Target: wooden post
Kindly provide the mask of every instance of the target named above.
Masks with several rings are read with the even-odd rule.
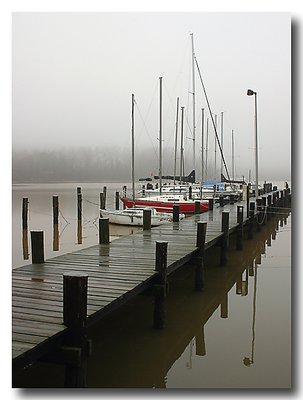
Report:
[[[58,251],[59,249],[59,203],[58,196],[56,196],[54,195],[52,199],[53,199],[53,251]]]
[[[246,191],[246,204],[247,214],[247,218],[249,218],[250,212],[249,208],[250,204],[250,194],[249,185],[245,185]]]
[[[261,222],[263,217],[262,208],[262,199],[258,198],[257,200],[256,198],[257,210],[256,220],[257,222],[257,231],[260,232],[261,230]]]
[[[44,232],[42,231],[31,231],[31,245],[32,263],[35,264],[40,264],[44,263]]]
[[[226,292],[221,303],[220,308],[220,317],[223,318],[228,318],[228,291],[226,291]]]
[[[251,240],[253,237],[253,226],[255,215],[255,202],[250,202],[249,209],[249,215],[248,232],[248,240]]]
[[[234,204],[235,202],[235,195],[234,194],[230,194],[229,199],[230,197],[230,204]]]
[[[101,192],[100,195],[100,209],[105,209],[105,197],[103,192]]]
[[[238,250],[242,250],[243,248],[243,220],[244,206],[237,206],[237,223],[239,224],[237,228],[236,235],[236,249]]]
[[[67,339],[67,345],[73,348],[77,348],[80,352],[80,359],[78,365],[68,365],[66,368],[65,383],[65,387],[86,387],[86,371],[87,347],[87,294],[88,278],[87,274],[69,272],[63,275],[63,322],[68,328]]]
[[[144,209],[143,212],[143,230],[150,230],[151,228],[151,209]]]
[[[109,218],[99,218],[99,244],[109,244]]]
[[[222,212],[222,226],[221,231],[223,232],[223,236],[221,238],[221,245],[220,260],[220,264],[224,266],[227,262],[227,251],[229,243],[229,235],[228,237],[229,229],[229,212]]]
[[[107,188],[105,185],[103,188],[104,203],[104,210],[106,208],[106,204],[107,194]]]
[[[195,290],[200,291],[204,288],[204,265],[205,243],[207,225],[207,222],[198,221],[197,224],[197,230],[196,245],[199,249],[198,254],[196,258],[195,279]]]
[[[82,244],[82,198],[81,187],[77,187],[77,238],[78,244]]]
[[[163,329],[165,322],[165,304],[164,300],[166,295],[167,273],[167,250],[168,242],[156,241],[156,262],[155,269],[158,273],[157,280],[157,284],[155,287],[156,293],[154,299],[154,316],[153,321],[154,328],[159,329]]]
[[[179,209],[180,209],[179,205],[173,205],[173,222],[179,222],[179,216],[180,214]]]
[[[28,198],[24,197],[23,199],[22,206],[22,241],[23,255],[23,259],[25,260],[29,259],[28,242]]]
[[[262,201],[263,217],[263,226],[267,221],[267,197],[265,196],[263,198],[262,196]]]
[[[192,186],[189,186],[189,199],[192,199]]]
[[[219,201],[220,207],[223,207],[224,205],[224,198],[222,194],[219,196]]]
[[[213,209],[214,204],[214,200],[215,199],[211,198],[209,200],[209,211],[212,211]]]
[[[268,195],[267,198],[267,220],[269,221],[271,220],[272,204],[272,195]]]
[[[115,209],[118,210],[119,210],[119,199],[120,201],[119,196],[119,192],[116,192],[115,195]]]
[[[200,214],[200,201],[195,201],[195,209],[194,213],[196,214]]]

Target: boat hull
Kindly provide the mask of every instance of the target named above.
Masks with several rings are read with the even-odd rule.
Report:
[[[134,206],[137,207],[151,207],[155,208],[159,212],[166,212],[173,213],[173,206],[178,205],[179,207],[179,212],[186,214],[195,212],[195,201],[169,201],[153,200],[152,198],[146,199],[137,199],[134,201],[129,198],[124,197],[120,199],[126,207],[130,208]],[[200,202],[200,212],[204,212],[208,211],[208,201],[204,202]]]
[[[100,210],[102,217],[108,218],[110,223],[119,225],[136,226],[143,226],[143,210],[139,211],[135,209],[130,209],[132,210],[116,211],[104,210]],[[168,222],[172,221],[171,217],[160,215],[162,214],[151,214],[151,226],[158,226]]]

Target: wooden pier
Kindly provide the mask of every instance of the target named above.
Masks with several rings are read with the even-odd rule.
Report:
[[[88,343],[85,333],[85,329],[137,295],[144,292],[155,296],[154,326],[162,329],[164,325],[164,299],[167,293],[167,276],[193,258],[196,264],[196,277],[192,287],[202,291],[204,284],[203,269],[204,251],[217,244],[220,264],[225,265],[229,243],[228,237],[232,232],[236,232],[236,246],[239,251],[243,245],[243,227],[247,226],[247,238],[251,239],[253,235],[278,207],[285,207],[290,197],[290,190],[267,193],[257,204],[255,198],[223,206],[214,205],[214,209],[202,214],[196,214],[179,222],[173,222],[117,239],[107,244],[100,244],[84,249],[18,268],[12,271],[12,301],[13,309],[12,334],[13,342],[12,346],[13,368],[17,369],[38,360],[61,362],[74,368],[79,367],[83,360],[82,353],[87,353]],[[82,386],[83,382],[74,382],[70,386]],[[83,318],[79,318],[79,309],[85,314]],[[73,332],[78,333],[75,338]]]

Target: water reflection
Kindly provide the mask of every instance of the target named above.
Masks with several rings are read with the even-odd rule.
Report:
[[[163,332],[155,332],[152,327],[152,298],[142,296],[102,322],[92,333],[98,344],[89,366],[89,385],[93,387],[167,387],[167,375],[174,363],[182,356],[185,360],[185,368],[190,371],[193,367],[193,356],[207,357],[207,341],[205,337],[205,325],[218,308],[221,318],[226,320],[229,316],[229,297],[230,291],[235,285],[236,293],[242,297],[247,297],[249,293],[249,279],[253,280],[250,354],[244,354],[243,361],[244,366],[251,366],[254,362],[256,330],[257,278],[257,272],[262,262],[262,257],[265,253],[268,239],[276,230],[276,221],[272,220],[265,225],[252,241],[245,241],[244,251],[240,252],[232,250],[235,246],[234,238],[231,238],[229,260],[227,266],[223,268],[219,265],[218,249],[214,248],[207,251],[205,278],[206,286],[203,293],[197,293],[193,290],[194,282],[194,270],[189,263],[180,271],[175,272],[174,276],[170,281],[170,289],[167,299],[167,325]]]
[[[154,330],[152,326],[153,306],[153,297],[145,295],[139,296],[104,319],[88,332],[93,342],[93,352],[88,361],[88,371],[87,382],[89,387],[108,388],[223,387],[260,387],[260,381],[251,383],[251,375],[247,375],[248,367],[262,367],[262,349],[268,345],[260,341],[267,338],[259,332],[261,321],[257,319],[257,281],[266,249],[271,239],[276,240],[281,219],[272,218],[252,240],[245,240],[243,251],[237,251],[235,237],[230,238],[229,260],[226,266],[220,266],[219,248],[213,247],[206,252],[205,287],[203,293],[194,291],[194,263],[185,265],[182,269],[175,272],[170,278],[168,295],[166,299],[167,320],[165,329],[161,331]],[[38,364],[27,372],[24,386],[35,387],[39,385],[54,386],[62,386],[63,382],[60,375],[54,383],[56,367],[45,364]],[[241,314],[235,315],[235,301],[242,304]],[[215,324],[210,337],[208,333],[210,323]],[[229,331],[226,325],[230,320],[234,330]],[[263,291],[273,291],[272,287],[263,287]],[[274,373],[275,379],[279,381],[279,374]],[[223,342],[218,339],[223,332]],[[276,367],[274,362],[268,372]],[[107,252],[107,246],[99,251]],[[149,240],[147,234],[143,240]],[[274,315],[267,315],[274,320]],[[44,380],[51,379],[51,384]],[[220,374],[221,367],[225,372]],[[277,312],[276,318],[281,318]],[[258,347],[260,351],[256,357]],[[280,387],[278,382],[275,387]]]

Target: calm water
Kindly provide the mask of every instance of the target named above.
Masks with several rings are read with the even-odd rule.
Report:
[[[194,273],[193,265],[188,264],[170,278],[170,288],[167,300],[167,316],[166,327],[162,332],[152,329],[153,298],[146,296],[140,296],[103,320],[89,332],[93,342],[93,354],[89,360],[87,380],[89,387],[120,388],[290,388],[291,382],[291,215],[275,216],[251,241],[245,240],[243,251],[236,251],[233,237],[230,242],[229,261],[225,267],[219,266],[219,249],[214,248],[207,252],[205,289],[201,294],[193,291]],[[43,229],[50,240],[46,256],[54,255],[51,249],[51,201],[50,188],[38,185],[33,192],[33,187],[14,189],[13,213],[20,213],[21,197],[29,196],[31,211],[30,223],[37,229]],[[28,368],[17,376],[16,387],[59,387],[63,385],[64,367],[44,364],[37,364]],[[75,185],[68,187],[56,187],[56,194],[62,197],[60,209],[69,223],[66,228],[62,225],[62,249],[74,249],[76,240],[75,218],[76,214],[75,189]],[[97,243],[97,229],[93,221],[98,215],[98,201],[100,188],[91,186],[85,190],[83,185],[83,197],[89,201],[82,203],[86,220],[84,246]],[[13,240],[14,266],[22,265],[21,243]],[[15,238],[21,237],[18,219],[14,214],[13,230]],[[122,187],[112,185],[112,203],[114,202],[114,192]]]

